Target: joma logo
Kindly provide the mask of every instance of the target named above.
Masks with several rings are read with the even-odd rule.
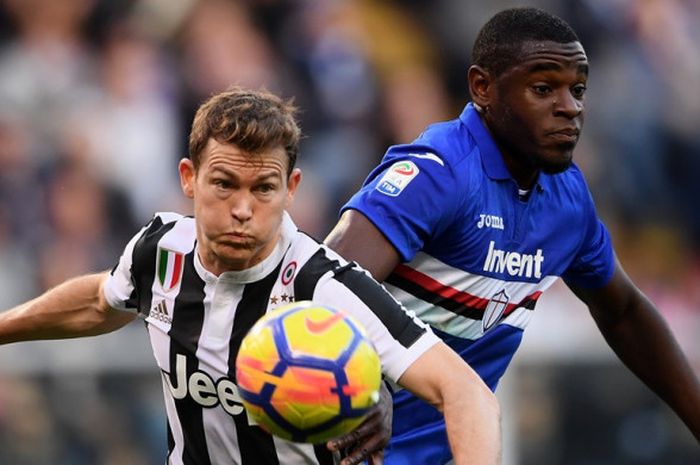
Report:
[[[480,214],[479,217],[480,217],[477,223],[477,228],[481,229],[485,227],[488,228],[492,228],[502,230],[504,229],[504,225],[502,217],[494,215]]]

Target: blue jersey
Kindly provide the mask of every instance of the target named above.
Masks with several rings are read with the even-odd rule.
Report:
[[[608,232],[598,217],[583,175],[575,165],[558,174],[540,173],[531,191],[524,196],[512,178],[495,143],[473,105],[469,103],[458,119],[432,125],[411,144],[390,147],[380,165],[370,173],[363,186],[342,209],[357,209],[378,228],[399,252],[402,262],[385,281],[386,286],[406,307],[432,326],[437,334],[474,368],[493,391],[520,343],[523,331],[531,319],[538,298],[558,277],[575,286],[588,288],[601,287],[609,281],[614,269],[614,256]],[[394,434],[385,459],[385,464],[443,464],[451,459],[441,414],[406,391],[398,391],[394,397]]]

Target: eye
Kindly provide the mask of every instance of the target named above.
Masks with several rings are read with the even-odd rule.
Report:
[[[219,178],[214,178],[212,182],[217,188],[222,189],[229,189],[232,187],[232,183],[229,181],[225,179]]]
[[[550,86],[545,84],[536,84],[538,85],[533,85],[532,88],[535,93],[539,95],[548,95],[551,91],[552,90]]]
[[[583,98],[585,94],[587,87],[583,84],[579,84],[574,86],[571,90],[572,95],[576,98],[579,99]]]
[[[264,184],[261,184],[256,187],[256,189],[259,193],[265,194],[273,192],[276,188],[277,187],[273,184],[268,183]]]

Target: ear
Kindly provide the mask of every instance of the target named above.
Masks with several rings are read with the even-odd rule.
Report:
[[[468,71],[468,81],[470,94],[474,103],[483,109],[490,105],[492,97],[491,93],[493,92],[494,81],[490,72],[477,65],[472,65]]]
[[[292,204],[296,190],[302,178],[302,171],[298,168],[294,168],[291,173],[288,179],[287,186],[287,198],[285,204],[285,208],[287,208]]]
[[[184,158],[179,161],[178,169],[180,177],[180,181],[182,190],[186,197],[190,198],[190,199],[194,198],[194,185],[196,178],[196,171],[192,162],[189,158]]]

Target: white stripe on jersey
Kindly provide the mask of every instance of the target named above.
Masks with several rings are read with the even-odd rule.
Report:
[[[275,436],[272,437],[275,445],[280,465],[288,464],[311,465],[316,465],[319,463],[315,458],[314,446],[310,444],[298,443],[290,442]],[[304,462],[300,462],[300,457],[304,457],[306,458]]]
[[[233,286],[222,280],[213,283],[207,282],[204,289],[205,294],[204,305],[204,319],[196,354],[199,364],[199,369],[213,375],[214,382],[219,381],[215,378],[225,376],[228,371],[228,354],[230,338],[232,331],[235,313],[230,310],[235,308],[243,293],[243,286]],[[221,408],[205,408],[202,412],[205,431],[205,438],[210,459],[212,464],[225,463],[237,463],[241,460],[236,440],[236,430],[233,418]],[[239,456],[231,458],[232,451]]]
[[[168,421],[169,427],[173,436],[174,444],[173,450],[169,452],[167,463],[169,465],[184,465],[182,459],[183,454],[184,436],[180,422],[174,422]],[[173,418],[177,418],[177,413],[174,397],[170,394],[169,381],[166,379],[168,375],[162,372],[162,381],[166,412],[168,419]]]
[[[511,302],[517,302],[537,291],[543,291],[550,287],[558,278],[557,276],[546,276],[538,283],[534,283],[511,281],[506,281],[467,272],[458,268],[453,267],[423,252],[419,252],[411,262],[406,265],[447,286],[467,292],[472,295],[486,299],[490,299],[493,294],[504,288],[508,288],[508,293],[511,298]]]
[[[127,244],[124,251],[119,260],[119,263],[111,278],[106,281],[103,290],[106,299],[108,303],[112,308],[137,312],[137,308],[127,308],[126,303],[134,289],[134,287],[130,279],[130,274],[121,272],[121,270],[130,270],[132,265],[133,251],[136,243],[149,226],[145,226],[135,235],[131,239]]]
[[[318,283],[324,282],[320,295],[314,294],[314,300],[321,301],[337,309],[345,311],[358,320],[367,331],[382,362],[385,375],[392,381],[396,382],[407,368],[426,350],[440,340],[436,337],[423,337],[412,346],[412,350],[399,352],[395,350],[395,341],[388,331],[386,327],[372,310],[367,307],[358,297],[347,289],[343,284],[325,276]],[[426,323],[420,322],[421,327]]]
[[[506,281],[480,275],[473,274],[451,266],[423,252],[419,252],[414,259],[407,266],[446,286],[482,299],[489,300],[498,292],[505,289],[510,298],[509,303],[517,303],[538,292],[543,292],[557,280],[558,276],[546,276],[537,283],[512,281]],[[468,339],[478,339],[483,335],[482,322],[453,312],[419,298],[389,283],[385,283],[386,288],[408,309],[415,312],[420,319],[434,327],[449,334]],[[528,325],[532,315],[532,311],[521,306],[504,318],[501,322],[519,328],[523,329]]]

